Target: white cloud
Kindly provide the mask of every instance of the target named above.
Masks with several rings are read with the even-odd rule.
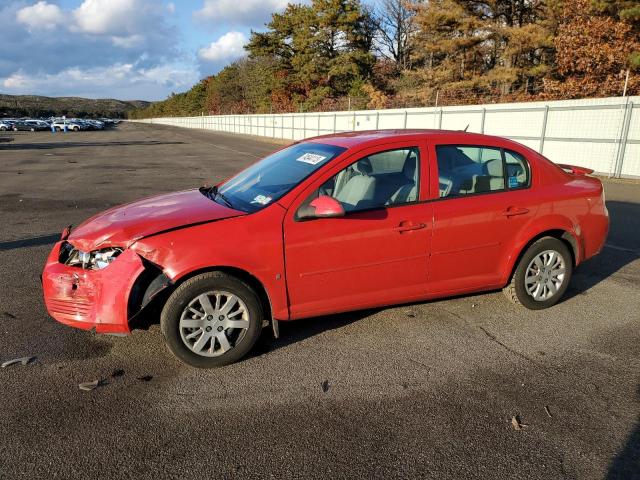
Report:
[[[30,29],[41,29],[50,30],[62,25],[65,21],[65,15],[57,5],[48,3],[45,1],[39,1],[38,3],[18,10],[16,14],[16,20],[20,23],[25,25]]]
[[[206,47],[202,48],[198,51],[198,56],[202,61],[215,62],[228,61],[237,59],[241,57],[245,54],[243,47],[248,41],[247,37],[241,32],[233,31],[225,34],[217,40]]]
[[[194,13],[194,18],[203,23],[231,23],[252,26],[268,21],[272,13],[285,9],[290,0],[204,0],[202,8]]]
[[[168,91],[179,91],[188,89],[200,79],[196,66],[177,64],[163,64],[148,68],[142,68],[130,63],[120,63],[101,67],[83,69],[79,67],[73,67],[54,74],[42,73],[28,74],[22,70],[15,72],[4,79],[0,78],[0,83],[9,93],[18,94],[45,92],[50,95],[79,96],[91,98],[101,98],[106,96],[125,99],[157,99],[166,96]]]
[[[137,34],[126,36],[114,36],[110,38],[114,46],[130,49],[143,45],[145,39],[144,36]]]
[[[76,9],[73,12],[75,23],[75,28],[84,33],[97,34],[110,34],[120,36],[126,34],[131,34],[135,33],[137,26],[145,21],[146,17],[150,12],[154,6],[145,0],[84,0],[82,4]]]
[[[169,2],[166,6],[166,9],[169,14],[174,14],[176,9],[175,5],[173,2]]]

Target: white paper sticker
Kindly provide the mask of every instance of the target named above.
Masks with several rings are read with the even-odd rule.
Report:
[[[257,195],[253,200],[251,203],[257,203],[263,205],[265,205],[269,203],[272,199],[273,198],[268,196],[262,195]]]
[[[323,161],[327,157],[321,155],[310,153],[306,153],[303,155],[296,159],[298,161],[306,163],[313,165],[315,165]]]

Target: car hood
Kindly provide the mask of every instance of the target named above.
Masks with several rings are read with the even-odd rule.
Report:
[[[69,236],[67,240],[80,250],[87,251],[114,246],[127,247],[141,238],[168,230],[243,215],[243,212],[228,208],[208,198],[196,189],[155,196],[112,208],[85,221],[75,228]]]

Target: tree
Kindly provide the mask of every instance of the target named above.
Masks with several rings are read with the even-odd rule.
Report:
[[[289,5],[282,14],[274,14],[266,32],[252,32],[247,48],[250,58],[271,58],[276,66],[277,77],[284,82],[282,93],[288,92],[293,103],[304,109],[313,109],[322,103],[325,98],[347,95],[355,84],[369,78],[375,59],[371,52],[374,33],[373,21],[357,0],[313,0],[311,5]]]
[[[376,26],[375,48],[377,53],[382,57],[393,61],[399,71],[411,68],[412,38],[416,32],[415,18],[416,8],[411,8],[407,0],[382,0],[372,14]]]
[[[556,49],[556,61],[555,78],[551,78],[546,81],[546,90],[549,95],[561,98],[570,98],[621,94],[627,69],[637,68],[634,58],[634,53],[640,51],[640,41],[637,22],[623,20],[622,9],[615,10],[612,2],[607,2],[607,8],[602,8],[602,3],[595,4],[587,0],[564,0],[561,7],[558,31],[554,41]],[[628,92],[638,92],[640,88],[640,81],[636,75],[631,77]]]

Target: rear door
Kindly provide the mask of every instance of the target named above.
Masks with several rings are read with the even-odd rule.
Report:
[[[425,141],[394,144],[367,150],[351,156],[308,188],[290,207],[284,222],[285,261],[291,317],[296,318],[396,303],[424,297],[426,293],[432,212],[432,204],[420,202],[427,195],[428,181],[428,154]],[[342,202],[347,214],[343,217],[306,220],[296,220],[296,210],[320,194],[328,194]]]
[[[536,214],[537,206],[530,193],[531,177],[529,165],[523,155],[491,145],[442,144],[433,146],[431,151],[434,158],[432,174],[438,178],[438,199],[433,202],[434,214],[431,267],[430,293],[436,295],[450,294],[479,289],[500,288],[505,263],[514,253],[509,250],[519,231],[527,225]]]

